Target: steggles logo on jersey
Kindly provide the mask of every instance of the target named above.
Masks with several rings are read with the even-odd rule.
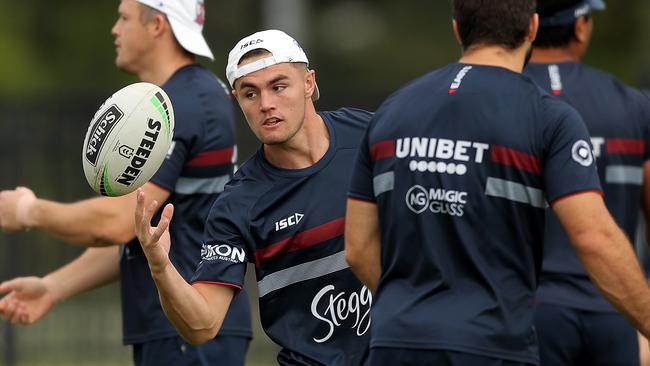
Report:
[[[438,138],[416,137],[409,137],[397,139],[395,155],[398,159],[413,158],[409,163],[409,169],[413,171],[462,175],[466,174],[467,170],[467,166],[465,163],[472,161],[479,164],[483,162],[486,151],[490,148],[490,144],[469,141]],[[416,158],[425,159],[436,159],[435,161],[414,159]],[[451,160],[451,162],[447,161],[439,161],[442,160]]]
[[[449,190],[438,188],[431,188],[428,190],[419,185],[415,185],[408,190],[405,198],[407,207],[413,212],[417,214],[421,214],[428,209],[430,211],[435,214],[442,214],[460,217],[464,215],[464,206],[467,202],[468,193],[463,191]]]
[[[359,291],[348,294],[343,291],[335,294],[335,286],[331,285],[327,285],[316,294],[311,303],[311,311],[313,316],[327,325],[328,329],[327,333],[323,336],[319,338],[315,337],[312,339],[317,343],[323,343],[330,339],[337,328],[342,326],[346,320],[355,321],[350,328],[355,329],[357,336],[362,336],[368,331],[371,323],[370,310],[372,302],[372,294],[364,285]]]
[[[302,219],[305,215],[300,213],[296,213],[288,217],[275,222],[275,230],[276,232],[282,230],[291,226],[297,225]]]
[[[588,167],[593,163],[594,159],[591,147],[587,141],[583,140],[577,140],[572,147],[572,156],[573,160],[583,166]]]
[[[246,259],[245,251],[241,248],[236,247],[226,244],[218,244],[212,245],[202,244],[201,255],[202,260],[211,261],[219,260],[226,261],[234,263],[244,263]]]

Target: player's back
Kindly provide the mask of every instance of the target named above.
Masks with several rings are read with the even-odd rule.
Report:
[[[572,105],[581,114],[591,135],[591,140],[597,160],[598,170],[603,187],[605,201],[614,218],[629,237],[634,237],[639,215],[643,177],[643,165],[648,157],[648,130],[650,123],[650,101],[639,92],[624,85],[610,75],[578,63],[565,62],[553,64],[530,64],[525,71],[540,87]],[[613,307],[600,295],[589,279],[556,216],[549,210],[545,233],[545,248],[542,275],[538,297],[544,301],[586,309],[615,311]]]
[[[587,137],[574,109],[546,95],[525,76],[499,67],[453,64],[422,77],[391,96],[377,112],[368,134],[367,148],[373,168],[373,192],[379,209],[382,234],[382,273],[373,310],[373,328],[372,347],[439,348],[536,363],[536,342],[532,325],[532,310],[537,271],[541,262],[541,241],[545,202],[585,189],[598,189],[598,183],[579,170],[560,185],[548,177],[565,170],[573,148],[580,163],[589,166],[590,149],[586,141],[577,141],[574,136]],[[352,197],[364,198],[363,191],[353,184]]]

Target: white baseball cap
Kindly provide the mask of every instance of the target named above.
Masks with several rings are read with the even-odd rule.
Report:
[[[236,80],[249,74],[279,63],[304,63],[309,65],[308,58],[299,43],[293,38],[284,32],[279,30],[266,30],[255,33],[240,40],[229,53],[228,62],[226,69],[226,76],[232,88]],[[244,55],[248,52],[261,49],[271,52],[271,56],[264,58],[242,66],[238,65]],[[320,93],[317,84],[311,99],[318,100]]]
[[[190,53],[208,58],[214,61],[214,57],[202,33],[205,17],[205,9],[204,0],[135,0],[138,2],[164,13],[167,17],[175,37],[181,46]]]

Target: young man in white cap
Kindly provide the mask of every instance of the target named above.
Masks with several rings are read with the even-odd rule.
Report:
[[[0,313],[13,323],[30,324],[40,319],[59,301],[121,278],[124,334],[124,343],[133,345],[135,365],[243,365],[251,334],[249,308],[245,293],[236,298],[219,337],[200,347],[194,347],[185,343],[165,317],[143,253],[136,238],[132,213],[136,204],[136,193],[117,198],[96,198],[70,204],[65,204],[39,199],[26,187],[0,193],[0,224],[4,230],[12,231],[30,228],[39,229],[67,242],[84,246],[104,246],[87,250],[76,260],[42,278],[19,278],[0,284],[0,291],[11,293],[0,301]],[[150,199],[173,203],[180,213],[170,229],[176,245],[170,256],[184,277],[189,279],[200,259],[200,242],[209,208],[232,175],[235,156],[234,114],[227,90],[214,74],[196,63],[196,55],[214,58],[201,33],[205,14],[203,1],[189,0],[122,0],[118,9],[119,17],[112,31],[117,52],[116,65],[121,69],[138,76],[141,80],[161,85],[173,102],[177,122],[173,145],[167,158],[155,176],[142,188]]]
[[[167,204],[157,230],[151,229],[150,220],[158,204],[146,204],[150,199],[144,190],[139,193],[136,214],[137,232],[159,291],[166,314],[182,335],[192,343],[203,343],[219,333],[229,304],[242,286],[247,262],[255,263],[258,284],[261,320],[266,333],[283,348],[277,357],[281,365],[361,365],[367,348],[371,294],[354,276],[345,262],[343,237],[345,198],[350,172],[362,133],[371,117],[369,112],[347,108],[331,112],[316,112],[313,101],[318,97],[315,72],[309,69],[307,56],[295,40],[281,31],[269,30],[256,33],[239,41],[230,53],[227,68],[228,80],[251,129],[262,143],[258,152],[239,169],[211,210],[203,240],[202,261],[189,284],[167,255],[177,243],[167,235],[174,206]]]
[[[650,165],[646,164],[650,156],[650,102],[645,95],[622,84],[612,76],[579,63],[588,48],[594,23],[591,11],[605,9],[605,4],[599,0],[538,0],[537,9],[540,16],[540,26],[531,61],[525,71],[540,87],[576,108],[584,120],[590,133],[607,208],[629,238],[635,236],[643,192],[650,192],[650,182],[644,177],[650,177]],[[536,299],[535,324],[539,337],[541,364],[558,366],[579,364],[598,365],[639,365],[639,354],[635,329],[597,290],[580,261],[557,217],[551,210],[547,210],[544,238],[544,257]]]

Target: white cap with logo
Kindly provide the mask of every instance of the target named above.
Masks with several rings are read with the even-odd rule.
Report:
[[[214,57],[202,33],[205,17],[205,9],[204,0],[135,0],[138,2],[164,13],[168,19],[175,37],[181,46],[190,53],[208,58],[214,61]]]
[[[284,32],[279,30],[266,30],[255,33],[240,40],[229,53],[228,62],[226,69],[226,75],[231,87],[233,87],[236,80],[249,74],[279,63],[304,63],[309,65],[308,59],[302,48],[296,40]],[[271,56],[264,58],[242,66],[238,65],[244,55],[251,51],[260,49],[265,50],[271,53]],[[320,93],[317,84],[311,100],[318,100]]]

